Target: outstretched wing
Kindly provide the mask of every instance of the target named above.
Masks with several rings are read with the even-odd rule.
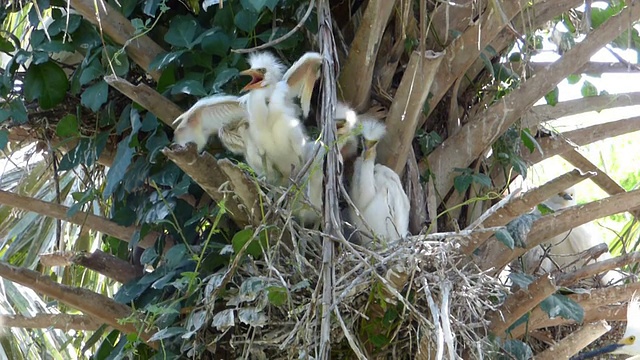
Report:
[[[183,145],[189,142],[193,142],[197,144],[199,150],[202,150],[206,144],[209,136],[215,133],[221,128],[228,123],[245,119],[247,116],[245,108],[240,102],[238,97],[227,95],[215,95],[198,100],[189,110],[178,117],[174,122],[177,126],[174,135],[174,142]]]
[[[291,66],[283,76],[283,80],[286,81],[290,89],[292,95],[300,98],[300,99],[304,117],[308,116],[310,109],[310,103],[314,85],[320,74],[320,70],[322,65],[322,55],[316,52],[309,52],[305,54]]]

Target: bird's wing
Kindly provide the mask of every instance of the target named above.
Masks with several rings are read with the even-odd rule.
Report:
[[[387,198],[386,202],[389,208],[389,213],[393,222],[402,237],[407,230],[410,207],[410,202],[403,188],[399,176],[391,169],[381,164],[377,164],[374,171],[374,175],[376,184],[376,191]]]
[[[308,116],[310,109],[310,103],[314,85],[320,74],[320,69],[322,65],[322,55],[316,52],[309,52],[305,54],[292,65],[283,76],[283,80],[287,83],[290,88],[291,94],[300,98],[301,105],[304,117]]]
[[[247,114],[245,108],[240,102],[238,97],[230,95],[213,95],[199,100],[187,111],[178,117],[173,124],[179,123],[177,127],[184,126],[189,126],[189,123],[197,122],[204,128],[216,130],[228,123],[246,118]]]

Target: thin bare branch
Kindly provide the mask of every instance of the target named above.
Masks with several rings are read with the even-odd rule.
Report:
[[[435,75],[443,59],[443,53],[428,52],[424,54],[414,51],[410,59],[399,87],[397,90],[386,120],[387,133],[380,143],[378,159],[401,176],[403,172],[415,133],[416,125],[423,113],[423,106],[429,93]]]
[[[40,293],[64,303],[92,317],[99,321],[109,325],[115,329],[119,330],[126,334],[134,333],[139,334],[145,342],[149,339],[150,335],[147,331],[136,328],[132,322],[120,322],[121,319],[133,318],[135,321],[135,316],[132,309],[128,306],[119,303],[106,296],[91,291],[86,289],[64,285],[55,282],[50,277],[28,269],[15,267],[4,262],[0,262],[0,276],[6,279],[20,284],[30,288]],[[149,346],[157,348],[157,343],[148,343]],[[139,326],[140,322],[135,324]]]
[[[0,327],[32,328],[39,328],[43,329],[48,328],[60,329],[64,331],[74,330],[79,331],[95,331],[103,324],[94,317],[85,315],[59,314],[36,314],[35,316],[29,317],[21,315],[0,315]]]
[[[352,106],[359,111],[366,110],[370,96],[374,70],[380,42],[382,36],[397,0],[370,0],[367,5],[362,19],[350,48],[349,55],[341,71],[339,81],[341,94],[343,99]]]
[[[91,229],[117,238],[126,242],[130,242],[135,234],[140,229],[134,226],[125,227],[105,218],[88,213],[80,211],[68,217],[69,208],[65,206],[0,190],[0,204],[23,210],[37,213],[45,216],[70,222],[77,225],[86,226]],[[160,235],[158,232],[151,232],[136,245],[140,247],[146,248],[154,245],[155,241]],[[167,248],[172,245],[167,243]]]

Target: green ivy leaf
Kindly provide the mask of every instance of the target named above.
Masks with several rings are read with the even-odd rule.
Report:
[[[546,94],[544,98],[549,105],[554,106],[558,103],[559,92],[559,88],[556,86],[552,91]]]
[[[171,63],[177,60],[180,56],[186,52],[185,50],[176,51],[167,53],[159,55],[150,63],[149,68],[151,71],[163,69]]]
[[[521,288],[526,289],[535,279],[535,277],[531,275],[522,273],[517,273],[513,272],[509,274],[509,278],[511,279],[513,283]]]
[[[82,93],[81,98],[81,104],[89,108],[94,112],[97,112],[103,104],[107,102],[108,98],[108,84],[104,81],[99,81],[99,82],[89,87]]]
[[[74,14],[69,14],[55,20],[51,23],[47,29],[50,36],[55,36],[63,32],[70,34],[74,33],[80,26],[82,18],[80,15]]]
[[[243,9],[235,15],[234,20],[234,24],[240,29],[247,33],[253,31],[259,19],[259,15],[256,13],[247,9]]]
[[[598,91],[595,85],[590,82],[586,80],[585,80],[581,88],[581,93],[583,97],[587,97],[596,96],[598,95]]]
[[[578,323],[582,323],[584,316],[584,309],[577,303],[566,296],[559,294],[554,294],[541,302],[540,305],[541,309],[546,312],[551,319],[559,316],[565,319],[574,320]]]
[[[239,73],[238,69],[234,68],[226,68],[218,73],[215,80],[214,81],[213,87],[214,91],[219,92],[224,85],[228,83],[231,79],[238,77]]]
[[[531,133],[529,129],[523,129],[521,132],[521,139],[523,143],[532,154],[536,148],[537,148],[540,153],[542,154],[543,152],[542,148]]]
[[[513,250],[514,248],[515,242],[514,240],[506,229],[500,229],[495,233],[495,237],[510,249]]]
[[[59,121],[56,127],[56,134],[63,139],[73,137],[79,135],[79,127],[78,122],[76,116],[71,114],[67,114]]]
[[[0,36],[0,51],[7,53],[11,53],[12,52],[16,49],[15,48],[12,42],[8,39],[3,36]]]
[[[227,55],[231,45],[231,38],[225,33],[221,31],[216,31],[203,38],[201,42],[201,46],[203,51],[209,54],[218,56],[223,57]]]
[[[279,286],[270,286],[266,288],[267,294],[268,299],[271,304],[277,306],[281,306],[285,304],[287,300],[287,289],[283,287]]]
[[[232,240],[232,246],[235,253],[237,254],[248,241],[251,241],[246,250],[246,253],[250,255],[254,258],[259,258],[262,254],[262,247],[264,246],[266,248],[266,243],[262,241],[258,240],[258,238],[253,238],[253,229],[245,229],[240,231],[235,234]],[[262,242],[263,246],[260,246]]]
[[[508,356],[501,355],[498,359],[502,360],[510,359],[515,360],[528,360],[533,358],[533,353],[530,347],[525,343],[519,340],[511,339],[504,342],[505,343],[501,346],[508,355]]]
[[[467,191],[469,187],[473,181],[473,177],[471,175],[463,174],[464,175],[459,175],[454,178],[454,188],[461,194]]]
[[[129,146],[130,138],[125,138],[118,144],[114,163],[107,173],[106,180],[106,184],[102,195],[106,198],[112,195],[117,186],[125,176],[127,169],[131,163],[134,152],[134,149]]]
[[[191,16],[186,16],[178,15],[172,19],[169,29],[164,38],[168,43],[174,46],[191,49],[193,45],[192,42],[198,29],[198,22]]]
[[[9,139],[9,134],[7,130],[0,130],[0,150],[4,150],[6,147],[8,143]]]
[[[201,82],[194,80],[189,79],[185,79],[178,82],[173,86],[171,90],[171,94],[174,95],[182,93],[188,94],[196,96],[206,96],[207,94]]]
[[[130,66],[129,59],[126,53],[119,48],[114,46],[108,46],[103,48],[102,57],[102,62],[103,66],[109,69],[113,69],[116,75],[120,77],[125,77],[129,70]]]
[[[27,69],[24,81],[24,94],[27,101],[38,100],[39,106],[43,109],[51,109],[63,101],[69,87],[69,83],[66,75],[62,69],[56,64],[50,61],[40,64],[33,64]]]
[[[15,124],[19,125],[25,123],[28,119],[28,115],[27,110],[22,100],[17,98],[9,102],[9,109],[0,109],[0,122],[6,121],[7,119],[11,118]]]
[[[85,85],[98,78],[104,75],[104,69],[100,63],[99,58],[95,57],[87,66],[85,66],[82,70],[79,80],[80,85]]]
[[[581,80],[582,76],[581,74],[572,74],[567,77],[568,84],[573,85],[577,83]]]

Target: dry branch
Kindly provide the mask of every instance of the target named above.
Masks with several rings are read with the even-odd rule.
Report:
[[[429,35],[426,40],[426,48],[441,50],[451,42],[454,38],[451,34],[455,32],[461,33],[465,31],[472,23],[475,13],[480,13],[484,11],[487,5],[487,2],[474,3],[474,0],[461,0],[463,1],[449,2],[440,2],[438,6],[430,13],[428,13],[429,29]],[[477,6],[481,8],[473,8]]]
[[[32,317],[28,317],[21,315],[0,315],[0,327],[33,328],[39,328],[43,329],[48,328],[60,329],[64,331],[72,330],[81,331],[95,331],[103,324],[94,317],[85,315],[59,314],[37,314]]]
[[[640,291],[640,283],[633,283],[622,286],[615,286],[599,289],[592,289],[590,293],[584,294],[576,294],[568,295],[569,298],[579,304],[585,311],[584,322],[586,323],[600,320],[615,321],[626,321],[626,312],[627,308],[626,304],[618,305],[619,303],[626,302],[637,292]],[[551,319],[548,316],[543,310],[537,307],[530,314],[528,323],[520,325],[511,331],[511,335],[515,338],[519,338],[529,331],[546,327],[570,324],[575,323],[575,321],[566,319],[559,317]]]
[[[585,0],[543,0],[541,1],[535,1],[532,8],[522,12],[522,16],[518,16],[513,19],[514,25],[513,27],[523,33],[527,33],[534,29],[541,28],[549,21],[561,14],[571,9],[580,6]],[[510,28],[505,28],[500,33],[489,45],[495,50],[495,54],[501,54],[513,43],[515,32]],[[468,70],[466,76],[463,78],[458,95],[467,90],[470,81],[473,81],[482,70],[486,68],[485,60],[478,58]],[[490,59],[494,54],[488,54],[485,50],[485,55]]]
[[[615,73],[638,73],[638,69],[619,62],[612,63],[604,62],[589,62],[574,72],[576,74],[592,74]],[[545,68],[551,63],[545,62],[532,62],[527,65],[535,72]]]
[[[105,218],[81,211],[76,212],[73,216],[67,216],[69,208],[65,206],[0,190],[0,204],[36,213],[53,218],[58,219],[82,226],[86,226],[91,229],[114,237],[126,242],[130,242],[134,235],[139,229],[134,226],[125,227]],[[150,232],[136,245],[145,249],[153,245],[160,234],[156,232]],[[170,247],[173,244],[167,244],[166,247]]]
[[[353,106],[356,110],[361,111],[365,110],[369,100],[374,70],[378,51],[381,39],[396,2],[396,0],[370,0],[367,5],[362,19],[350,48],[349,55],[341,71],[339,80],[342,97],[345,101]]]
[[[556,194],[578,183],[595,175],[594,173],[584,173],[577,169],[572,170],[572,171],[555,178],[540,186],[527,192],[512,200],[503,207],[498,209],[480,224],[484,227],[494,227],[506,225],[510,221],[523,214],[528,212],[538,204]],[[491,236],[491,233],[486,233],[478,232],[471,235],[465,244],[461,246],[461,250],[465,255],[470,255],[478,248],[485,243],[487,239]],[[491,252],[497,249],[490,249],[486,252]]]
[[[96,2],[92,0],[70,0],[70,5],[86,19],[94,24],[114,41],[119,44],[122,44],[130,58],[157,81],[160,77],[160,71],[150,71],[149,66],[154,58],[165,51],[149,37],[145,35],[135,35],[135,29],[128,19],[106,2],[102,1]]]
[[[526,248],[515,248],[511,250],[497,240],[493,239],[490,241],[498,243],[499,253],[493,252],[486,252],[483,257],[479,262],[479,266],[484,269],[494,268],[501,269],[505,266],[512,260],[519,256],[523,255],[528,250],[540,244],[545,240],[560,234],[585,223],[634,208],[640,206],[640,189],[625,193],[613,195],[603,199],[582,205],[578,205],[564,209],[555,213],[544,216],[534,222],[528,236],[526,243]]]
[[[577,353],[611,329],[607,322],[603,320],[598,321],[598,322],[587,324],[570,334],[560,341],[557,345],[553,345],[541,354],[536,355],[536,360],[552,360],[568,358]]]
[[[582,279],[589,278],[601,273],[615,269],[618,269],[631,264],[640,262],[640,251],[627,254],[621,255],[614,258],[600,261],[579,268],[571,272],[566,273],[562,273],[556,276],[556,281],[559,286],[568,286],[573,284]]]
[[[403,172],[412,143],[417,123],[423,113],[423,107],[428,95],[436,72],[443,58],[443,53],[428,52],[424,54],[414,51],[411,56],[401,82],[397,90],[386,120],[387,134],[381,141],[378,157],[382,163],[389,167],[401,176]]]
[[[564,117],[594,111],[600,111],[620,107],[640,105],[640,92],[632,92],[621,94],[611,94],[587,97],[561,102],[554,106],[550,105],[540,105],[532,107],[523,117],[523,122],[527,124],[538,124],[545,121],[555,120]]]
[[[119,323],[120,319],[130,318],[134,317],[133,310],[128,306],[119,303],[106,296],[81,288],[73,287],[57,283],[49,277],[28,269],[15,267],[4,262],[0,262],[0,276],[6,279],[20,284],[30,288],[35,291],[64,303],[76,309],[81,311],[86,315],[94,317],[97,321],[102,322],[126,334],[134,333],[139,335],[145,341],[149,340],[150,334],[145,331],[139,330],[130,322]],[[152,347],[157,347],[156,343],[147,343]]]
[[[40,261],[43,265],[48,267],[61,266],[79,265],[97,272],[107,277],[115,280],[121,283],[125,284],[143,275],[142,268],[104,252],[99,249],[92,253],[84,252],[67,252],[44,254],[40,256]]]
[[[610,18],[569,51],[559,60],[540,73],[535,75],[524,83],[520,88],[505,96],[485,111],[476,119],[470,121],[459,130],[456,134],[449,138],[426,158],[421,161],[421,172],[430,167],[432,172],[435,176],[435,184],[438,194],[442,196],[447,193],[452,186],[455,175],[452,168],[465,168],[485,150],[514,123],[539,99],[554,88],[559,82],[588,61],[591,56],[605,45],[615,39],[629,25],[631,20],[640,18],[640,6],[632,5],[626,7],[618,14]]]
[[[509,24],[503,21],[503,13],[506,20],[510,20],[516,16],[527,5],[527,1],[521,0],[512,0],[514,1],[502,2],[502,7],[503,11],[497,10],[493,6],[489,6],[482,16],[460,36],[451,42],[451,44],[445,49],[446,54],[438,71],[433,82],[431,89],[432,96],[429,100],[426,114],[429,115],[451,87],[460,77],[464,76],[466,72],[469,68],[479,56],[482,50],[498,35],[501,30]],[[421,122],[419,126],[424,125]]]
[[[539,278],[528,286],[526,290],[522,289],[511,295],[507,298],[498,311],[492,312],[488,317],[490,324],[488,329],[490,333],[500,337],[506,336],[505,332],[510,326],[545,299],[556,291],[557,287],[551,277],[544,276]]]
[[[183,110],[178,106],[147,85],[142,83],[137,85],[130,84],[126,79],[119,78],[114,75],[105,76],[104,80],[110,85],[153,114],[167,125],[174,127],[173,122],[176,118],[182,114]]]
[[[186,173],[214,200],[219,204],[223,204],[231,219],[241,228],[250,225],[258,225],[261,220],[261,213],[259,209],[259,199],[258,186],[244,174],[242,170],[226,159],[218,161],[210,153],[197,154],[194,144],[190,143],[185,149],[175,145],[172,149],[164,148],[162,151],[165,156],[175,163]],[[242,201],[250,201],[245,203]]]
[[[323,211],[323,229],[327,235],[322,237],[322,263],[318,287],[320,307],[315,307],[315,311],[321,314],[318,338],[319,344],[317,351],[319,360],[331,359],[331,340],[332,322],[331,309],[334,305],[335,297],[336,261],[336,254],[334,250],[334,239],[343,239],[338,199],[339,183],[339,176],[338,172],[339,164],[335,128],[333,121],[337,92],[335,79],[339,68],[337,52],[332,30],[332,18],[329,0],[319,0],[317,9],[319,30],[318,35],[320,50],[323,56],[322,69],[322,84],[321,88],[322,106],[320,110],[322,135],[322,141],[326,144],[333,144],[330,148],[324,163],[325,173]],[[367,39],[366,31],[370,30],[372,34],[381,35],[383,31],[395,1],[373,0],[368,3],[365,18],[361,24],[351,48],[350,57],[356,64],[350,66],[357,67],[356,59],[362,56],[373,56],[369,58],[359,58],[365,62],[358,65],[366,69],[366,73],[359,73],[363,78],[354,78],[349,85],[361,82],[370,84],[361,91],[366,91],[368,100],[373,69],[376,57],[372,48],[373,44],[369,40],[377,42],[380,38],[373,38]],[[365,26],[374,26],[375,23],[380,28],[368,29]],[[375,11],[388,11],[388,13],[375,14]],[[356,354],[360,350],[355,349]]]

